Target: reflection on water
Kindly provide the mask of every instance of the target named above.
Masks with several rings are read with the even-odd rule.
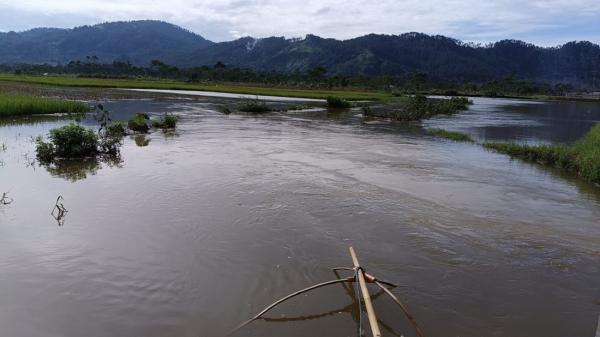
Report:
[[[144,147],[148,146],[151,140],[152,139],[147,139],[146,135],[144,134],[138,134],[133,137],[136,145],[139,147]]]
[[[346,246],[356,246],[370,272],[401,285],[393,291],[403,300],[428,336],[592,336],[600,311],[600,217],[599,188],[556,172],[487,151],[478,146],[435,139],[418,127],[380,121],[364,121],[356,110],[334,115],[323,110],[279,113],[262,116],[222,115],[214,102],[130,100],[106,103],[118,120],[126,120],[137,111],[157,116],[169,111],[180,116],[176,138],[158,131],[143,138],[125,137],[121,153],[123,164],[84,162],[71,166],[27,170],[25,154],[36,153],[31,138],[70,122],[62,120],[0,126],[0,141],[8,146],[0,155],[0,191],[9,191],[14,203],[0,207],[0,335],[21,337],[99,337],[220,336],[279,297],[331,277],[331,266],[350,264]],[[273,336],[356,335],[358,314],[352,289],[339,286],[319,290],[276,308],[267,319],[255,322],[235,336]],[[508,132],[494,137],[530,142],[569,141],[583,135],[585,127],[554,128],[558,108],[549,116],[543,116],[543,103],[477,99],[468,113],[424,122],[425,126],[463,129],[484,139],[488,128],[501,124]],[[374,305],[386,335],[414,336],[412,328],[392,301],[379,296]],[[49,212],[58,195],[64,196],[68,223],[59,229]],[[583,106],[582,125],[594,121],[594,108]],[[87,117],[81,122],[93,128],[98,124]],[[150,147],[138,147],[151,140]]]
[[[40,166],[45,168],[52,176],[65,179],[71,182],[74,182],[85,179],[90,175],[94,175],[101,169],[103,164],[109,167],[122,167],[122,160],[120,156],[99,156],[101,157],[96,157],[73,160],[57,160],[51,163],[40,163]]]

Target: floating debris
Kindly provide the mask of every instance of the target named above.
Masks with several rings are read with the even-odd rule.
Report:
[[[0,204],[3,205],[7,205],[11,204],[14,200],[13,198],[9,197],[8,196],[8,192],[4,192],[2,195],[2,198],[0,198]]]
[[[51,214],[53,217],[57,222],[59,227],[64,225],[65,219],[66,214],[68,211],[62,202],[64,199],[60,194],[57,199],[54,207],[52,210]]]

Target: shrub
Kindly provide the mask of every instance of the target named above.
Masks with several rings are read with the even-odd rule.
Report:
[[[238,108],[240,111],[255,114],[267,113],[272,111],[272,109],[266,102],[258,100],[259,99],[256,99],[252,100],[246,100],[241,103]]]
[[[49,142],[45,142],[43,138],[40,136],[36,138],[36,155],[38,159],[42,162],[47,163],[52,162],[54,158],[54,146]]]
[[[71,124],[58,128],[50,130],[49,137],[53,145],[55,157],[74,158],[89,156],[96,154],[98,150],[98,137],[94,131],[79,125],[74,124]]]
[[[351,103],[347,101],[338,97],[332,96],[328,96],[327,99],[327,107],[330,108],[335,108],[346,109],[351,107]]]
[[[145,133],[149,131],[149,127],[147,123],[147,120],[149,120],[149,116],[147,114],[141,113],[136,113],[128,122],[128,128],[134,131],[139,132]]]

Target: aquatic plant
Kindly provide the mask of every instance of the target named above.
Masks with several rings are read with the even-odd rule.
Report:
[[[272,108],[265,102],[257,99],[247,99],[249,100],[244,100],[238,107],[239,111],[255,114],[259,114],[271,112]]]
[[[310,109],[311,107],[307,105],[297,104],[292,104],[287,106],[286,105],[286,110],[290,111],[294,111]]]
[[[74,101],[46,98],[39,97],[28,95],[4,93],[0,93],[0,117],[24,115],[45,114],[65,113],[70,114],[78,114],[88,112],[90,107],[83,103]]]
[[[572,146],[562,145],[540,145],[534,146],[521,144],[507,143],[486,143],[483,147],[517,158],[538,163],[544,165],[550,166],[572,172],[591,182],[600,183],[600,124],[597,124],[580,140]]]
[[[178,119],[176,115],[165,113],[161,119],[159,120],[154,120],[152,123],[153,126],[157,128],[166,129],[174,129],[176,126]]]
[[[351,103],[339,97],[333,96],[328,96],[326,100],[327,100],[327,107],[330,108],[337,108],[344,109],[349,108],[351,107]]]
[[[133,131],[145,133],[149,131],[150,127],[148,125],[147,121],[149,120],[149,116],[147,114],[141,113],[136,113],[128,122],[128,128],[132,130]]]
[[[106,135],[112,136],[115,137],[121,137],[125,136],[127,132],[126,129],[125,124],[122,122],[113,122],[106,127]]]
[[[458,132],[449,131],[442,129],[429,129],[428,132],[432,135],[438,137],[447,139],[459,142],[472,142],[473,140],[466,134]]]

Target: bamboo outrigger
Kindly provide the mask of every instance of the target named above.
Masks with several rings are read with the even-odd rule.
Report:
[[[415,320],[398,298],[387,287],[394,288],[397,286],[392,283],[380,280],[370,274],[366,273],[359,263],[355,250],[351,246],[349,249],[353,264],[353,268],[345,267],[332,268],[337,275],[337,270],[348,270],[354,272],[354,276],[345,278],[340,278],[320,283],[298,291],[284,297],[269,305],[255,316],[244,322],[230,332],[230,335],[256,320],[261,319],[264,314],[283,302],[297,296],[315,289],[334,284],[353,283],[358,284],[357,293],[359,287],[364,303],[367,316],[373,337],[381,337],[381,332],[379,328],[378,321],[366,283],[372,283],[378,286],[384,292],[391,297],[394,302],[399,305],[406,317],[413,326],[418,336],[423,337],[425,336]],[[357,296],[359,315],[362,310],[361,301],[361,297],[358,293]],[[359,318],[359,336],[362,336],[361,322]]]

